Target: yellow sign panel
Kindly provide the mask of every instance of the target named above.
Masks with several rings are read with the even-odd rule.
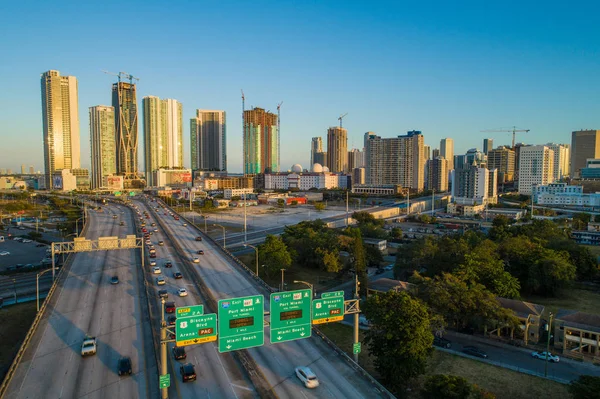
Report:
[[[343,320],[344,316],[334,316],[336,317],[332,317],[323,319],[313,319],[313,324],[322,324],[326,323],[339,321]]]
[[[176,346],[181,347],[179,346],[184,346],[200,344],[208,342],[216,341],[217,340],[217,336],[215,335],[211,335],[213,336],[209,336],[201,338],[190,339],[176,342]]]

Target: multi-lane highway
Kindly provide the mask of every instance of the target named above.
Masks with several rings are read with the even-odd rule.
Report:
[[[157,368],[143,284],[140,250],[127,249],[116,251],[103,251],[80,253],[74,256],[73,263],[63,271],[64,275],[49,303],[45,313],[7,389],[5,398],[139,398],[158,397]],[[89,240],[103,236],[123,236],[133,233],[134,220],[130,211],[124,207],[110,204],[103,213],[89,212],[89,227],[85,235]],[[97,354],[84,358],[80,355],[82,341],[87,334],[97,337],[98,345]],[[123,356],[130,356],[134,375],[120,378],[117,371],[118,359]],[[119,284],[111,284],[112,276],[118,276]],[[127,226],[118,226],[122,219]]]
[[[269,344],[269,329],[266,328],[265,346],[249,349],[248,351],[279,398],[370,398],[385,397],[374,385],[351,367],[349,363],[338,355],[321,340],[315,337],[279,344]],[[208,240],[200,242],[195,241],[195,237],[201,234],[192,226],[184,226],[182,221],[178,221],[160,208],[157,214],[166,233],[172,237],[181,249],[180,255],[188,262],[187,266],[195,272],[215,299],[221,299],[262,294],[268,299],[266,291],[238,269],[223,253]],[[321,383],[319,387],[311,390],[304,387],[296,377],[294,370],[298,366],[309,366],[316,374]],[[201,345],[216,354],[215,343]],[[191,263],[191,258],[200,256],[200,264]],[[204,255],[195,255],[199,249],[204,250]],[[156,202],[150,203],[156,208]]]
[[[195,398],[199,397],[214,398],[249,398],[258,397],[253,385],[241,366],[236,361],[231,354],[221,355],[214,344],[195,345],[186,347],[186,359],[176,360],[173,355],[172,350],[175,344],[169,343],[167,353],[171,385],[169,397],[174,398]],[[162,230],[162,224],[148,206],[141,202],[136,202],[141,218],[139,222],[144,222],[149,233],[153,233],[149,239],[156,251],[156,258],[150,260],[155,262],[161,273],[152,272],[153,266],[148,262],[146,269],[147,276],[155,301],[159,302],[158,295],[158,290],[167,290],[168,296],[166,300],[175,302],[176,307],[204,304],[196,288],[187,274],[187,266],[182,262],[187,262],[187,258],[181,259],[169,239]],[[180,366],[187,363],[194,364],[197,377],[197,381],[183,383],[181,377]],[[182,297],[178,296],[179,288],[185,288],[189,295]],[[158,285],[157,280],[160,276],[165,279],[165,285]],[[181,272],[183,277],[179,279],[174,278],[174,272]],[[171,267],[165,267],[166,262],[171,262]],[[148,213],[149,218],[145,218],[144,212]],[[164,245],[158,245],[159,241],[163,241]],[[168,319],[169,314],[165,314],[165,319]],[[152,324],[158,328],[158,323]],[[153,222],[158,225],[152,227]]]

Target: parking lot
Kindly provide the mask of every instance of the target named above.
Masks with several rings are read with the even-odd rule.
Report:
[[[47,246],[37,247],[38,243],[34,241],[26,243],[10,240],[5,237],[4,241],[0,243],[0,253],[9,252],[9,255],[0,256],[0,271],[5,271],[8,267],[20,264],[25,265],[30,264],[38,266],[44,257],[45,257]]]

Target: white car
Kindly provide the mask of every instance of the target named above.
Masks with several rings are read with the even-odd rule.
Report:
[[[97,348],[97,342],[95,337],[92,337],[86,336],[83,341],[82,343],[81,352],[81,356],[93,355],[96,354]]]
[[[166,282],[165,278],[161,276],[162,277],[158,277],[156,280],[157,285],[165,285],[166,283]]]
[[[183,226],[186,227],[187,227],[187,223],[183,223]]]
[[[5,256],[10,255],[10,252],[6,251],[0,251],[0,256]]]
[[[545,360],[546,358],[546,352],[532,352],[531,355],[534,358]],[[558,363],[560,359],[559,360],[559,356],[553,355],[550,353],[548,353],[548,361],[556,363]]]
[[[152,271],[154,275],[155,274],[161,274],[161,270],[160,267],[153,267]]]
[[[33,241],[29,239],[25,239],[21,242],[26,243],[30,243]]]
[[[308,388],[315,388],[319,386],[319,382],[316,376],[309,367],[301,366],[300,367],[296,367],[295,372],[297,376],[304,385]]]
[[[156,266],[157,264],[158,263],[154,260],[150,260],[150,266]]]
[[[178,290],[178,294],[180,297],[184,297],[188,295],[187,290],[184,288],[179,288]]]
[[[192,258],[193,263],[200,263],[200,261],[198,257],[193,257],[195,258]]]

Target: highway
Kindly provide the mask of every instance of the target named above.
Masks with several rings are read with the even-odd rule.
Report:
[[[6,398],[157,398],[159,393],[157,383],[158,374],[146,302],[140,265],[140,250],[127,249],[116,251],[100,251],[75,254],[73,264],[66,267],[57,288],[12,380],[7,389]],[[89,226],[85,235],[89,240],[103,236],[123,236],[134,233],[132,213],[122,206],[111,205],[106,207],[103,213],[89,212]],[[86,334],[97,337],[98,350],[96,355],[82,358],[80,352],[82,341]],[[117,364],[120,356],[129,356],[132,360],[133,376],[118,377]],[[109,280],[115,275],[119,277],[119,283],[113,286]],[[126,227],[119,227],[120,220],[126,221]],[[117,219],[112,218],[113,213],[117,215]]]
[[[279,344],[270,344],[269,328],[266,328],[265,345],[248,351],[279,398],[370,398],[387,397],[365,378],[351,367],[349,363],[340,356],[317,337]],[[179,244],[183,249],[182,256],[188,259],[188,266],[196,272],[216,300],[221,299],[261,294],[265,295],[266,310],[268,311],[268,293],[239,269],[216,247],[208,239],[197,243],[194,238],[201,234],[192,226],[183,226],[183,221],[176,221],[161,209],[159,215],[168,232]],[[294,370],[296,366],[310,366],[320,380],[320,386],[312,390],[306,389],[296,377]],[[190,261],[195,256],[200,256],[200,264],[195,264]],[[205,251],[205,255],[196,255],[198,248]]]
[[[231,354],[220,355],[214,342],[186,347],[186,360],[176,361],[172,353],[173,343],[169,343],[167,356],[171,379],[170,398],[195,398],[199,397],[216,398],[251,398],[258,397],[253,385],[240,366],[233,358]],[[146,267],[147,279],[154,296],[153,300],[158,303],[157,308],[160,312],[160,301],[158,297],[158,290],[166,289],[168,293],[167,301],[173,301],[177,307],[204,304],[201,296],[188,277],[186,267],[180,260],[179,256],[170,243],[169,239],[162,231],[160,223],[156,226],[150,225],[157,221],[153,211],[143,203],[136,202],[142,217],[148,231],[153,233],[149,238],[156,251],[156,258],[152,259],[161,270],[160,274],[152,274],[152,266],[147,262]],[[197,381],[183,383],[179,369],[180,364],[190,363],[194,364],[197,377]],[[181,297],[176,294],[180,288],[185,288],[188,292],[188,296]],[[158,286],[156,280],[160,276],[165,278],[166,284]],[[172,276],[177,270],[183,274],[183,278],[177,280]],[[164,266],[167,261],[172,262],[172,267],[168,268]],[[144,211],[148,212],[149,220],[142,216]],[[164,241],[164,246],[158,245],[158,241]],[[156,321],[153,325],[157,330],[159,325]],[[170,314],[165,314],[166,320]],[[160,320],[160,313],[156,317]],[[174,325],[171,330],[176,331]]]
[[[19,298],[26,296],[29,297],[35,297],[36,291],[36,273],[27,273],[23,274],[17,274],[6,276],[0,276],[0,298],[9,299],[14,298],[15,294]],[[52,283],[52,279],[51,272],[48,272],[39,278],[39,285],[40,293],[44,294],[49,290]]]

